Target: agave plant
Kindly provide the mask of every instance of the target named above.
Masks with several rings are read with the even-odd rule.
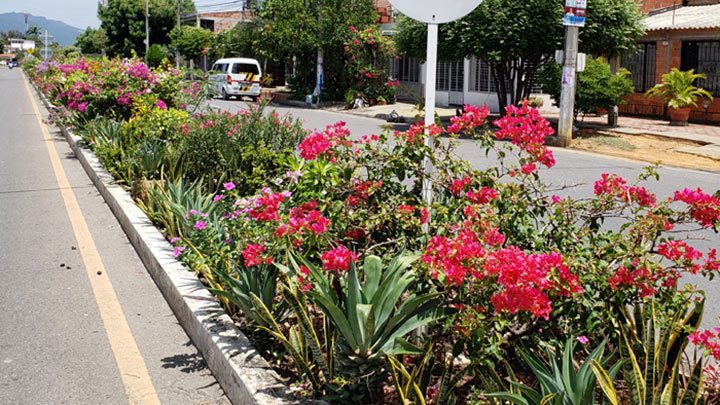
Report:
[[[308,268],[313,285],[313,289],[301,295],[295,286],[284,287],[284,296],[300,321],[300,329],[326,384],[332,381],[339,382],[332,387],[339,399],[348,402],[361,402],[382,384],[388,373],[384,361],[386,357],[407,353],[418,353],[418,349],[403,338],[409,333],[446,315],[445,309],[440,307],[437,293],[416,293],[408,291],[416,279],[416,274],[409,268],[420,256],[402,252],[391,259],[387,267],[383,269],[382,260],[376,256],[366,256],[361,267],[364,277],[362,284],[355,263],[351,262],[347,273],[342,275],[328,274],[301,256],[290,256],[291,265],[299,275],[300,264]],[[321,332],[316,331],[308,316],[305,298],[316,305],[324,315],[328,328]],[[295,274],[288,267],[279,265],[282,271],[289,275]],[[304,357],[300,350],[295,350],[294,359]],[[291,336],[284,339],[291,345]],[[320,341],[325,340],[324,351]],[[268,311],[263,310],[263,314],[267,317]],[[302,366],[309,371],[311,367]]]
[[[705,90],[695,87],[692,83],[697,79],[704,79],[707,77],[703,74],[696,74],[693,69],[686,71],[681,71],[676,68],[672,68],[670,73],[663,74],[662,79],[662,83],[656,85],[645,93],[645,96],[657,96],[661,98],[666,106],[674,108],[683,108],[691,105],[696,106],[696,101],[698,97],[707,97],[711,100],[713,99],[711,94]]]
[[[702,391],[703,364],[700,360],[693,366],[690,376],[682,390],[679,383],[682,355],[688,344],[687,336],[700,325],[705,301],[699,301],[690,309],[690,303],[686,302],[674,315],[670,327],[662,328],[657,326],[655,308],[652,302],[646,307],[639,304],[634,308],[634,317],[626,315],[629,326],[622,324],[619,345],[624,380],[629,392],[631,403],[653,405],[695,405],[703,402]],[[613,405],[619,404],[617,392],[607,375],[602,365],[593,363],[593,370],[605,395]]]
[[[484,394],[487,398],[496,398],[518,405],[542,405],[546,404],[557,405],[595,405],[595,392],[596,378],[590,364],[597,364],[603,367],[607,366],[614,355],[603,357],[606,342],[604,341],[591,352],[576,372],[574,365],[573,354],[576,340],[570,337],[565,344],[564,348],[557,346],[554,351],[546,350],[549,361],[549,367],[535,354],[523,351],[519,352],[538,380],[540,391],[515,381],[510,381],[511,385],[516,392],[499,392]],[[610,382],[622,364],[618,362],[605,373]]]

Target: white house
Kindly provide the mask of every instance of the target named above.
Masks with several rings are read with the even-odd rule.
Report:
[[[35,49],[35,41],[31,40],[14,38],[9,38],[10,45],[6,47],[8,52],[15,52],[23,50]]]
[[[436,105],[445,107],[469,104],[478,106],[486,104],[490,111],[495,113],[499,112],[499,104],[491,74],[489,65],[480,59],[474,57],[452,62],[437,62]],[[401,90],[397,97],[413,100],[422,97],[424,93],[425,75],[424,63],[418,59],[402,57],[391,61],[390,75],[401,82]],[[535,87],[532,95],[542,98],[544,102],[541,112],[558,112],[557,108],[552,105],[552,101],[548,95],[540,93],[540,87]]]

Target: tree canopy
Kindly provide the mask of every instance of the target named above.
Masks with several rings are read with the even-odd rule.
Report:
[[[441,25],[438,50],[440,59],[450,60],[472,55],[484,60],[490,64],[501,107],[518,102],[529,95],[539,70],[553,57],[555,50],[562,49],[564,38],[563,20],[564,0],[485,0],[469,15],[455,22]],[[617,56],[634,46],[634,41],[644,34],[640,11],[632,0],[587,0],[587,26],[580,28],[579,50],[588,54]],[[410,55],[421,58],[425,58],[426,25],[409,19],[400,21],[397,42],[400,49]]]
[[[244,42],[242,48],[250,48],[257,57],[280,64],[296,60],[294,77],[289,78],[291,84],[298,93],[308,94],[315,87],[315,61],[318,50],[322,50],[324,54],[325,90],[326,98],[335,99],[342,99],[347,88],[349,79],[346,70],[346,56],[344,52],[344,41],[351,32],[350,25],[361,29],[371,25],[378,17],[372,0],[265,0],[258,11],[258,22],[240,27],[253,32],[238,31],[239,36],[247,36],[248,40]]]
[[[210,45],[214,35],[212,31],[203,28],[188,26],[181,26],[179,30],[177,27],[173,28],[169,35],[171,40],[171,46],[178,49],[179,53],[188,59],[193,60],[199,57]]]
[[[145,0],[108,0],[106,6],[99,2],[98,9],[98,17],[101,22],[101,28],[105,31],[107,38],[107,53],[113,56],[117,55],[130,56],[133,49],[137,54],[145,54]],[[177,4],[175,0],[149,0],[149,10],[150,44],[169,44],[169,33],[177,24]],[[182,0],[181,7],[181,13],[194,12],[194,3],[190,0]]]
[[[83,54],[101,54],[107,45],[107,37],[103,28],[95,29],[89,26],[85,31],[76,37],[75,46],[79,48]]]

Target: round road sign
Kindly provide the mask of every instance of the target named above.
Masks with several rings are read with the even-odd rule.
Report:
[[[440,2],[436,0],[390,0],[390,3],[397,9],[409,17],[422,22],[438,24],[445,23],[461,18],[469,13],[477,7],[483,0],[455,0]]]

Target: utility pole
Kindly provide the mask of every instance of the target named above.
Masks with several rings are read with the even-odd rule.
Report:
[[[180,30],[181,26],[181,19],[180,15],[181,11],[181,3],[180,5],[181,0],[177,0],[177,25],[178,31]],[[179,51],[176,47],[175,51],[176,61],[176,68],[178,68],[179,70],[180,64],[180,58]]]
[[[145,58],[145,62],[148,63],[149,41],[149,0],[146,0],[145,3],[145,9],[146,17],[145,21],[146,29],[146,37],[145,41],[146,47]]]
[[[566,0],[563,21],[565,28],[565,41],[561,85],[560,110],[558,125],[558,135],[559,139],[558,146],[565,147],[570,146],[572,139],[572,132],[574,113],[574,102],[577,80],[577,70],[579,27],[583,27],[585,23],[586,11],[586,0]]]
[[[558,124],[559,146],[566,147],[570,145],[572,137],[572,130],[574,114],[574,102],[576,86],[576,82],[577,48],[579,32],[579,28],[575,26],[567,26],[565,29],[565,45],[563,63],[560,102],[560,111]]]
[[[44,53],[44,58],[42,59],[46,60],[49,59],[48,52],[48,41],[49,43],[48,36],[48,32],[49,31],[45,30]]]

